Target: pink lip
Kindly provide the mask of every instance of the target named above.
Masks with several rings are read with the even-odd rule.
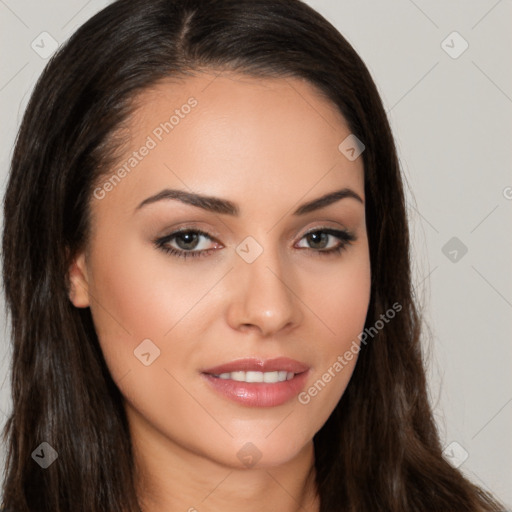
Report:
[[[272,407],[284,404],[299,394],[304,387],[309,371],[309,366],[288,358],[277,358],[265,361],[254,359],[242,359],[208,369],[202,372],[202,375],[213,388],[217,392],[233,401],[249,407]],[[295,373],[293,378],[287,381],[272,383],[249,383],[215,377],[215,375],[237,371],[256,371],[267,372],[280,370]]]

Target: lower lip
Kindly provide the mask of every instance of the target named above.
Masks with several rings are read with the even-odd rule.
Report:
[[[296,375],[291,379],[286,381],[273,383],[253,383],[241,382],[229,379],[223,379],[215,377],[209,374],[202,374],[203,376],[217,392],[234,401],[243,405],[251,407],[273,407],[281,405],[296,397],[304,387],[308,372],[306,371]]]

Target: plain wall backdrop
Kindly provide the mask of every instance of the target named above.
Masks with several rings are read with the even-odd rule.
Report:
[[[436,1],[416,0],[307,0],[309,4],[331,21],[354,47],[368,67],[378,87],[395,134],[408,198],[415,290],[424,310],[425,328],[424,340],[432,400],[447,458],[476,483],[492,491],[510,507],[512,503],[512,270],[512,170],[512,4],[511,0]],[[110,2],[95,0],[0,0],[0,105],[2,120],[0,127],[0,168],[3,197],[15,135],[33,86],[53,49],[66,40],[81,24]],[[3,329],[0,344],[0,423],[2,427],[11,408],[9,380],[10,347],[2,294],[0,320]],[[1,447],[0,460],[4,468],[5,448]]]

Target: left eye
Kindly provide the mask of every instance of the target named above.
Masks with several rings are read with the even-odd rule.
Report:
[[[328,250],[338,247],[342,232],[341,231],[327,230],[319,230],[311,232],[304,235],[302,239],[303,240],[310,244],[310,247],[304,247],[309,249]],[[334,242],[334,246],[331,244],[329,248],[329,242]]]
[[[203,248],[199,247],[201,246],[200,238],[206,238],[211,239],[208,235],[201,233],[197,231],[187,231],[177,234],[172,237],[175,241],[179,249],[187,251],[190,250],[204,250],[204,246]]]

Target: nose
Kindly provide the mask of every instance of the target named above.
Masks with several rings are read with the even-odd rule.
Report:
[[[285,329],[291,329],[299,325],[303,317],[297,279],[293,277],[293,269],[288,268],[284,271],[283,264],[276,252],[266,249],[252,264],[239,259],[230,275],[231,280],[230,285],[233,292],[230,297],[227,314],[227,321],[232,328],[240,331],[254,330],[264,337],[271,336]]]

